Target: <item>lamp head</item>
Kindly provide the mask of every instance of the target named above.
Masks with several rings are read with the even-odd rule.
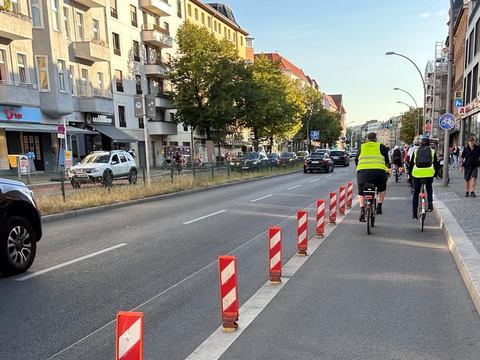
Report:
[[[393,55],[396,53],[392,51],[388,51],[390,52],[386,52],[385,55]]]
[[[397,87],[396,87],[392,90],[401,90]]]

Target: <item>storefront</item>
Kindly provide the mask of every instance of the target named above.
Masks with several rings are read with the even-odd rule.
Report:
[[[114,126],[114,118],[104,115],[86,113],[86,125],[93,130],[98,131],[98,135],[90,139],[86,144],[87,150],[95,151],[100,150],[104,150],[108,151],[112,150],[128,148],[130,143],[137,143],[136,139]]]

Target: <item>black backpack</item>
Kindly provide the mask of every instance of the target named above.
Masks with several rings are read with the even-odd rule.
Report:
[[[393,159],[396,160],[400,160],[401,158],[401,151],[399,149],[395,149],[393,153]]]
[[[432,166],[432,155],[430,147],[426,146],[422,146],[418,148],[416,155],[415,164],[417,168],[428,168]]]

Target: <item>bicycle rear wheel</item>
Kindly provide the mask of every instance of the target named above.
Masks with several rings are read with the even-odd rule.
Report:
[[[399,177],[399,172],[397,168],[395,171],[395,182],[398,183]]]
[[[373,228],[375,226],[376,210],[376,198],[372,204],[371,215],[371,227]]]
[[[421,230],[423,233],[424,229],[424,225],[426,217],[426,214],[421,214]]]
[[[367,234],[371,234],[371,227],[372,221],[371,223],[372,215],[372,210],[370,206],[367,206],[366,213],[367,230]]]

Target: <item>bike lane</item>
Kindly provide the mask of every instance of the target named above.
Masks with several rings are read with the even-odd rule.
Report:
[[[378,217],[371,235],[367,235],[366,224],[358,222],[359,207],[354,208],[297,272],[284,284],[283,288],[223,354],[219,359],[477,359],[480,351],[480,320],[447,246],[445,238],[433,213],[428,213],[425,232],[421,233],[419,223],[411,221],[411,196],[405,182],[390,181],[383,215]],[[221,334],[215,341],[228,341],[231,334]],[[242,328],[242,308],[238,325]]]

